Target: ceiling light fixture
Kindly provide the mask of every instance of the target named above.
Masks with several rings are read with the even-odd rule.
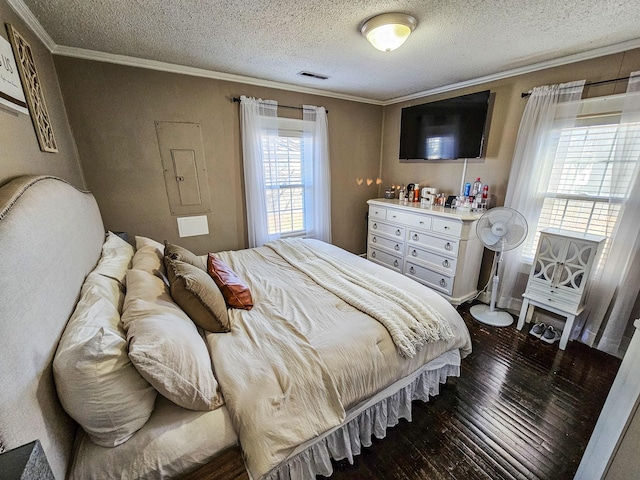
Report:
[[[402,45],[417,25],[417,20],[413,16],[402,13],[387,13],[375,16],[365,21],[361,28],[361,32],[376,49],[387,52],[394,50]]]

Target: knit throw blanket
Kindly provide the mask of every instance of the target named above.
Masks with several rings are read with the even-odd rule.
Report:
[[[453,339],[453,333],[447,320],[417,296],[402,290],[363,271],[340,262],[335,258],[316,248],[301,239],[286,239],[265,244],[290,264],[307,275],[318,284],[350,305],[374,318],[387,329],[401,355],[412,358],[424,343]]]

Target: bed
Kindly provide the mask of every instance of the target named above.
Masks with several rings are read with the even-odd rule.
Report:
[[[305,478],[332,474],[331,459],[351,459],[402,418],[411,419],[411,401],[437,395],[440,384],[459,374],[460,360],[471,352],[470,336],[460,316],[442,297],[416,282],[331,245],[312,240],[289,239],[253,249],[198,256],[188,253],[168,261],[168,247],[154,239],[136,236],[135,249],[104,228],[94,197],[54,177],[32,176],[15,179],[0,188],[0,277],[1,287],[0,442],[10,449],[39,438],[56,478],[173,478],[214,460],[221,451],[240,443],[250,478],[278,479]],[[239,296],[235,307],[227,294],[238,295],[234,277],[250,297]],[[103,376],[96,388],[96,370]],[[193,295],[184,298],[185,287]]]

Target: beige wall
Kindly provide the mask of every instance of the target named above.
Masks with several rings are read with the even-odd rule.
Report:
[[[468,160],[465,182],[473,182],[477,177],[490,186],[490,192],[496,205],[503,205],[519,125],[526,103],[520,94],[538,86],[582,79],[592,82],[628,76],[630,72],[640,70],[640,48],[627,52],[540,71],[433,96],[418,99],[385,107],[382,146],[381,171],[384,186],[393,184],[418,182],[455,195],[459,193],[462,177],[463,161],[455,160],[419,163],[402,163],[398,160],[401,107],[409,106],[489,89],[495,94],[495,98],[485,158]],[[596,96],[625,92],[626,82],[619,83],[585,88],[585,96]],[[485,285],[489,275],[492,254],[485,251],[483,266],[479,283],[481,287]]]
[[[88,187],[95,195],[102,211],[107,228],[178,243],[199,253],[247,247],[239,115],[239,105],[230,101],[234,97],[244,95],[276,100],[283,105],[299,106],[305,104],[321,105],[328,109],[332,184],[332,227],[334,243],[352,252],[365,252],[366,222],[366,200],[377,195],[377,184],[366,185],[366,178],[376,179],[379,174],[379,150],[381,139],[382,107],[360,103],[222,81],[57,56],[55,62]],[[213,210],[208,216],[210,235],[178,238],[176,217],[170,215],[154,121],[190,122],[201,124]],[[280,109],[281,115],[301,115],[297,110]],[[358,187],[356,178],[364,178],[365,182]]]
[[[3,38],[8,39],[5,23],[11,23],[30,45],[32,50],[58,147],[60,153],[46,153],[41,151],[30,116],[0,108],[0,185],[11,179],[24,174],[48,174],[60,177],[81,188],[85,187],[75,145],[71,134],[59,86],[52,56],[31,31],[17,16],[4,0],[0,0],[0,34]]]

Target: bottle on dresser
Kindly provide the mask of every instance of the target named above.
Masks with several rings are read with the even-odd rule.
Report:
[[[407,184],[407,185],[405,197],[405,202],[412,202],[413,200],[413,189],[414,185],[411,183]]]
[[[473,183],[470,197],[471,209],[479,209],[480,204],[482,185],[480,178],[481,177],[477,177],[476,181]]]
[[[471,191],[471,195],[475,198],[481,195],[482,190],[483,186],[480,177],[477,177],[476,181],[473,184]]]

